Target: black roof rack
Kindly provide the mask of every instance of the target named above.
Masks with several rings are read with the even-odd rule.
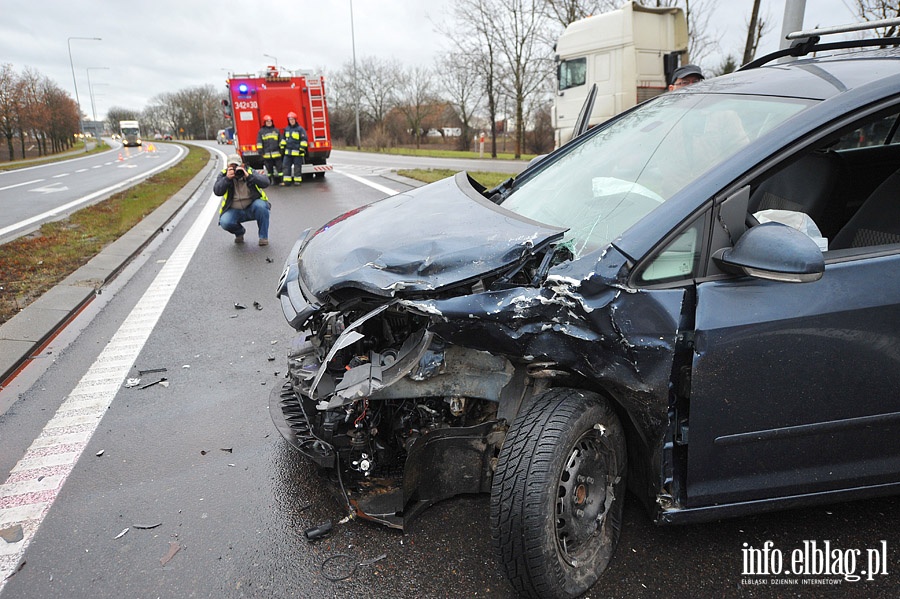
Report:
[[[900,28],[900,18],[893,18],[852,24],[794,32],[787,35],[785,39],[794,40],[790,47],[776,51],[754,60],[742,66],[738,70],[745,70],[759,67],[772,61],[786,56],[799,57],[815,52],[828,50],[866,47],[900,45],[900,37],[873,38],[858,40],[850,40],[820,44],[820,36],[857,31],[870,30],[882,27],[889,27]]]

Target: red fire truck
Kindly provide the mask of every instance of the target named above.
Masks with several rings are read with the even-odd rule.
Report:
[[[280,71],[274,66],[270,66],[261,74],[231,74],[228,83],[228,99],[223,101],[226,115],[233,122],[235,150],[240,153],[245,163],[256,169],[262,168],[262,158],[256,149],[257,137],[264,115],[272,116],[276,127],[283,130],[287,125],[287,112],[296,112],[298,122],[307,132],[309,145],[302,169],[304,179],[314,176],[321,177],[334,167],[326,163],[332,149],[328,111],[325,95],[324,78],[307,72]]]

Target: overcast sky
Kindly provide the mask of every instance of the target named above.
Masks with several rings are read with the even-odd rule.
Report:
[[[248,3],[223,0],[0,0],[3,16],[0,22],[0,62],[12,63],[18,73],[28,66],[46,75],[75,97],[67,40],[71,37],[100,37],[101,41],[71,39],[71,52],[82,110],[90,117],[92,110],[88,76],[93,90],[97,117],[101,120],[112,105],[141,111],[156,94],[207,84],[222,88],[229,72],[258,72],[273,61],[264,54],[276,57],[280,65],[292,69],[335,71],[352,60],[350,0],[276,0]],[[436,23],[446,22],[451,0],[354,0],[353,19],[357,57],[397,58],[404,65],[429,65],[453,43],[436,31]],[[718,0],[709,27],[720,37],[721,54],[711,57],[703,67],[709,69],[721,62],[722,54],[741,54],[752,0]],[[851,0],[807,0],[805,26],[845,24],[854,21]],[[763,0],[763,13],[773,24],[761,47],[765,52],[778,48],[785,0]]]

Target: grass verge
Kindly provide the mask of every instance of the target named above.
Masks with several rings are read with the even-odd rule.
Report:
[[[396,171],[399,175],[428,183],[440,180],[455,175],[459,170],[445,169],[406,169]],[[480,171],[468,172],[471,177],[488,189],[492,189],[512,176],[510,173],[504,173]]]
[[[38,231],[0,246],[0,324],[5,322],[52,287],[90,260],[104,248],[129,230],[188,183],[210,161],[207,149],[188,145],[188,154],[180,163],[131,188],[118,193],[103,201],[78,211],[62,220],[44,224]]]
[[[362,148],[362,150],[357,150],[355,146],[335,146],[334,149],[357,152],[383,154],[429,157],[450,158],[483,159],[493,159],[488,152],[480,156],[478,152],[468,151],[446,150],[419,148],[420,149],[403,147],[379,149],[373,148]],[[501,160],[515,160],[514,153],[509,153],[499,152],[496,159]],[[529,161],[537,155],[531,154],[523,154],[519,160]]]

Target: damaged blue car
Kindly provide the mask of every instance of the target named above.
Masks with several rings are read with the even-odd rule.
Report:
[[[299,452],[333,475],[349,513],[402,530],[423,508],[460,493],[489,493],[493,543],[515,591],[533,597],[576,597],[596,582],[615,552],[627,489],[659,524],[687,523],[776,509],[898,493],[900,479],[900,371],[900,50],[880,49],[845,52],[840,44],[820,45],[813,35],[785,53],[817,55],[781,64],[767,61],[654,98],[576,138],[500,187],[488,190],[463,174],[364,206],[302,235],[287,261],[277,292],[287,321],[298,331],[289,353],[287,380],[270,396],[270,413],[280,432]]]

